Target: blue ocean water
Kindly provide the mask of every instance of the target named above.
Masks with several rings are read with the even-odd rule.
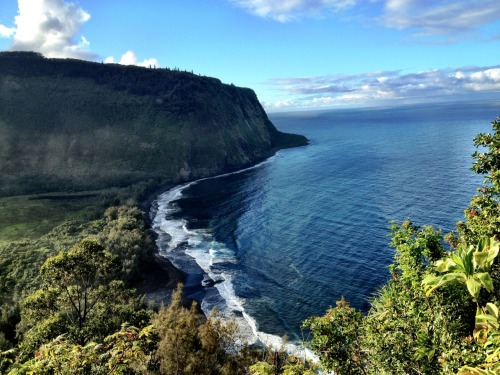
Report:
[[[158,243],[163,254],[189,273],[187,292],[193,287],[193,297],[200,300],[205,312],[215,306],[226,316],[236,318],[248,336],[257,336],[267,343],[286,334],[293,340],[301,340],[300,323],[309,316],[321,314],[343,296],[357,308],[366,310],[371,296],[390,277],[387,268],[393,257],[389,235],[390,220],[402,221],[409,218],[417,225],[434,225],[446,232],[453,230],[456,222],[462,219],[464,210],[483,178],[471,172],[474,135],[491,130],[490,122],[500,115],[500,102],[482,103],[425,105],[379,109],[359,109],[271,114],[270,118],[279,130],[305,135],[311,141],[309,146],[279,151],[277,155],[256,167],[239,173],[204,180],[173,189],[158,197],[154,228],[159,234]],[[211,278],[204,289],[196,288],[207,275]]]

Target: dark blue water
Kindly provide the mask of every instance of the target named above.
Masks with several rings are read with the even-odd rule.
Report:
[[[272,114],[270,118],[279,130],[306,135],[311,142],[309,146],[281,151],[267,162],[248,171],[196,183],[182,189],[175,189],[160,197],[156,228],[159,233],[170,233],[159,240],[166,254],[181,268],[200,273],[189,259],[195,258],[203,271],[219,283],[205,291],[203,307],[208,310],[215,305],[230,316],[245,317],[253,330],[277,336],[287,334],[293,339],[300,339],[300,325],[305,318],[322,313],[343,295],[357,308],[367,310],[369,297],[390,277],[387,268],[393,257],[389,235],[390,220],[402,221],[409,218],[417,225],[434,225],[446,232],[453,229],[482,179],[471,171],[474,135],[491,130],[490,122],[500,115],[500,102],[474,104],[419,106],[390,109],[350,110]]]

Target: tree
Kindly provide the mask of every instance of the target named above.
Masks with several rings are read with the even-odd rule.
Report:
[[[490,237],[500,235],[500,126],[500,117],[491,123],[494,133],[480,133],[474,139],[474,143],[477,148],[485,148],[484,152],[476,151],[473,155],[475,160],[472,170],[477,173],[485,175],[484,182],[484,186],[478,189],[478,194],[473,197],[469,206],[465,212],[466,219],[466,223],[460,222],[457,224],[458,230],[463,241],[469,245],[478,243],[481,237]]]
[[[303,357],[287,353],[287,349],[286,349],[288,340],[287,336],[283,336],[280,348],[270,347],[253,352],[253,360],[250,361],[251,365],[249,367],[251,375],[312,375],[316,374],[320,364],[314,363],[306,358],[307,357],[305,351]]]
[[[158,347],[158,355],[161,371],[166,374],[179,375],[197,374],[216,375],[233,375],[246,373],[244,369],[245,361],[237,347],[237,328],[233,322],[223,323],[216,311],[213,311],[204,323],[201,322],[202,318],[197,310],[196,303],[192,303],[189,309],[184,308],[182,304],[182,286],[181,283],[173,294],[171,302],[167,308],[162,307],[154,320],[154,325],[158,331],[160,339]]]
[[[320,358],[322,366],[327,370],[331,370],[339,374],[366,374],[364,360],[364,354],[361,347],[360,336],[360,329],[363,317],[361,313],[352,308],[348,302],[342,296],[342,300],[336,302],[336,307],[328,310],[324,316],[320,317],[314,317],[307,319],[304,323],[304,327],[309,328],[313,334],[313,338],[310,343],[311,347]]]
[[[500,339],[498,305],[500,298],[500,263],[498,259],[500,231],[500,116],[492,123],[493,133],[481,133],[474,139],[475,147],[486,149],[476,151],[473,155],[475,161],[472,170],[479,174],[485,175],[483,187],[477,189],[478,194],[473,197],[469,206],[465,211],[465,222],[456,223],[459,236],[453,235],[453,243],[457,249],[448,256],[435,264],[435,271],[442,275],[430,275],[423,281],[428,294],[450,283],[463,283],[477,305],[474,332],[474,337],[477,343],[484,345],[485,362],[475,368],[473,364],[462,368],[459,374],[495,374],[500,372]],[[484,288],[488,293],[480,292]]]
[[[442,237],[441,232],[430,226],[425,226],[421,228],[415,225],[411,221],[406,220],[399,226],[394,220],[391,224],[391,246],[395,249],[394,262],[389,268],[394,278],[400,277],[408,286],[419,285],[422,273],[425,271],[426,266],[430,261],[434,261],[441,258],[445,254],[442,242]]]
[[[339,374],[409,374],[413,375],[430,374],[449,374],[458,370],[466,363],[480,363],[485,358],[481,353],[477,354],[478,345],[474,341],[467,338],[473,326],[474,308],[466,292],[460,289],[444,287],[438,295],[426,296],[421,284],[429,266],[445,254],[441,232],[431,227],[417,227],[408,220],[399,225],[392,222],[392,238],[391,245],[395,248],[394,263],[389,267],[393,277],[377,294],[371,301],[371,306],[366,316],[355,310],[344,300],[337,302],[337,307],[328,310],[324,316],[311,318],[306,321],[313,334],[311,345],[326,370],[331,370]]]
[[[441,232],[431,227],[418,227],[406,220],[399,227],[396,223],[392,223],[392,239],[391,244],[395,250],[394,262],[390,267],[393,277],[377,294],[371,302],[371,307],[364,321],[363,344],[370,362],[370,370],[379,373],[424,374],[450,373],[459,369],[466,361],[477,362],[477,358],[466,358],[468,354],[456,355],[456,353],[473,353],[474,343],[464,339],[471,331],[475,308],[464,291],[460,289],[445,287],[437,296],[426,296],[422,287],[422,281],[426,276],[428,267],[445,254]]]
[[[165,373],[176,375],[195,373],[196,362],[194,355],[200,348],[200,344],[197,336],[198,322],[199,318],[197,315],[196,306],[193,302],[190,309],[185,309],[182,305],[182,287],[180,284],[173,294],[171,302],[167,308],[162,306],[158,314],[153,322],[159,333],[160,339],[158,347],[158,354],[160,362],[161,370]]]
[[[498,307],[492,302],[481,304],[479,300],[480,292],[483,287],[490,293],[495,290],[489,272],[500,250],[500,243],[494,237],[490,238],[484,237],[479,242],[476,247],[461,248],[447,257],[436,262],[435,270],[443,275],[428,275],[422,282],[426,290],[427,295],[449,283],[461,283],[465,285],[470,295],[477,306],[475,321],[474,337],[478,343],[483,343],[488,355],[484,364],[479,367],[466,366],[462,368],[459,374],[494,374],[500,372],[500,333],[499,328],[500,324]]]
[[[104,215],[104,226],[98,235],[99,240],[110,253],[117,256],[120,264],[120,268],[121,278],[128,284],[132,284],[141,279],[144,264],[149,256],[153,251],[153,243],[147,229],[143,212],[135,207],[122,206],[108,208]]]
[[[123,282],[115,279],[118,267],[115,257],[108,252],[95,240],[86,239],[75,245],[70,251],[48,258],[40,270],[41,278],[41,287],[23,301],[21,308],[21,321],[19,330],[23,337],[20,347],[23,354],[29,356],[42,344],[62,334],[67,334],[68,339],[75,344],[84,345],[93,339],[102,338],[119,328],[123,321],[137,322],[147,320],[147,314],[140,310],[140,304],[133,291],[124,288]]]

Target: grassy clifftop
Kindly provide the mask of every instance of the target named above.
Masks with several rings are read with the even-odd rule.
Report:
[[[96,63],[67,59],[47,59],[38,54],[26,52],[1,52],[0,57],[0,196],[57,191],[77,191],[127,185],[150,179],[160,180],[164,183],[176,183],[237,169],[257,162],[269,156],[278,149],[306,144],[305,137],[281,133],[270,122],[252,90],[225,84],[216,79],[168,69],[153,69]]]

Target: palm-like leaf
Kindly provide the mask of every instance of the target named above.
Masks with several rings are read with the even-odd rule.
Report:
[[[427,296],[429,296],[433,291],[446,284],[457,281],[461,282],[465,282],[464,274],[460,273],[448,273],[441,276],[428,275],[422,282],[424,284],[424,288]]]
[[[483,287],[490,292],[493,291],[493,283],[489,273],[490,268],[500,249],[500,243],[494,238],[485,238],[480,240],[476,247],[471,246],[451,254],[447,257],[440,260],[435,263],[435,271],[444,274],[439,276],[429,275],[422,281],[427,295],[429,295],[438,288],[448,283],[457,282],[465,284],[469,292],[475,301],[478,299],[481,288]]]
[[[473,253],[475,266],[478,270],[489,271],[495,259],[499,252],[500,248],[500,242],[493,237],[491,238],[483,237],[478,244],[475,252]]]

